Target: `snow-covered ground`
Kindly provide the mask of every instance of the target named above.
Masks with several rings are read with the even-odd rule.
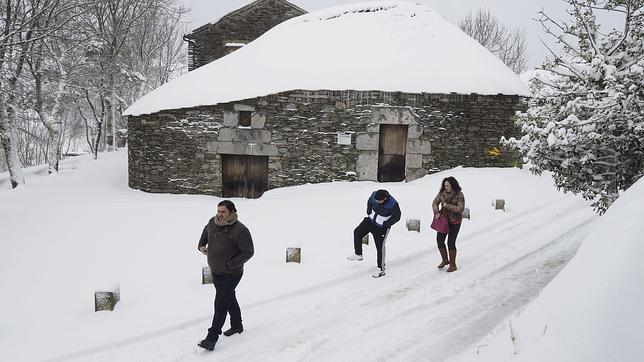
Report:
[[[644,250],[644,210],[644,179],[641,179],[624,193],[594,225],[575,257],[557,277],[543,291],[537,300],[528,306],[524,312],[500,326],[496,331],[462,356],[463,360],[476,361],[644,361],[643,337],[640,330],[644,324],[644,266],[641,261]]]
[[[633,245],[641,230],[642,181],[632,196],[616,203],[625,213],[598,218],[582,199],[555,191],[549,176],[537,177],[525,170],[459,168],[406,183],[342,182],[273,189],[257,200],[235,199],[241,219],[253,233],[256,254],[245,267],[245,274],[237,291],[244,317],[244,334],[221,338],[212,354],[195,347],[210,323],[214,291],[211,285],[201,286],[201,268],[207,261],[195,248],[202,228],[215,211],[218,197],[143,193],[127,188],[126,151],[102,155],[97,162],[85,156],[63,161],[60,174],[44,177],[36,167],[27,173],[27,186],[9,191],[5,173],[0,175],[0,356],[3,361],[61,360],[86,361],[201,360],[210,356],[223,360],[416,360],[474,359],[491,330],[504,325],[534,299],[575,253],[580,243],[590,234],[592,242],[582,248],[584,261],[572,263],[577,269],[561,287],[548,286],[537,303],[553,293],[567,299],[580,295],[570,286],[593,286],[593,299],[579,300],[577,312],[597,318],[611,316],[596,313],[598,308],[614,308],[617,318],[626,317],[619,309],[641,300],[641,267],[628,274],[638,257]],[[459,238],[459,271],[448,274],[435,268],[439,261],[435,246],[435,233],[428,229],[432,201],[442,178],[452,174],[461,182],[473,220],[465,220]],[[404,218],[392,229],[387,244],[387,276],[375,280],[369,275],[375,264],[375,247],[368,245],[363,262],[350,262],[344,258],[352,252],[352,231],[365,214],[366,199],[372,190],[385,187],[399,200]],[[93,291],[119,283],[122,297],[113,312],[93,312]],[[549,316],[548,331],[562,338],[580,322],[567,308]],[[285,248],[291,246],[302,246],[302,264],[285,263]],[[421,234],[405,230],[406,218],[421,218]],[[493,198],[505,198],[507,211],[493,210],[490,205]],[[620,247],[600,253],[599,236]],[[525,351],[534,340],[529,327],[519,327],[518,336],[525,330]],[[559,305],[551,300],[542,309],[552,312]],[[615,326],[610,319],[590,325]],[[612,232],[617,222],[624,224],[622,231]],[[603,334],[587,332],[589,340]],[[597,268],[588,279],[584,273]],[[623,293],[614,296],[603,290]]]

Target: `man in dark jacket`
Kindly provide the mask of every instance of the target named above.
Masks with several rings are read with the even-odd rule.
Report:
[[[378,190],[373,192],[367,201],[367,215],[354,231],[354,246],[355,254],[348,257],[349,260],[356,261],[363,260],[362,249],[362,238],[369,233],[372,233],[377,251],[377,269],[372,276],[377,278],[385,275],[385,259],[386,251],[385,244],[390,228],[401,219],[401,212],[397,201],[385,190]]]
[[[209,220],[203,231],[198,244],[198,250],[207,256],[208,263],[213,275],[213,281],[216,291],[212,324],[205,339],[197,345],[212,352],[218,339],[226,319],[226,315],[230,314],[231,328],[223,333],[227,336],[243,332],[241,312],[235,293],[235,289],[243,276],[243,265],[254,255],[254,249],[251,234],[245,225],[238,221],[237,211],[234,204],[227,199],[218,204],[217,215]]]

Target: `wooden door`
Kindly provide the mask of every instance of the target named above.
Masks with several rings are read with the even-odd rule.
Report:
[[[396,182],[405,180],[405,162],[408,125],[403,125],[381,124],[380,127],[378,164],[378,182]]]
[[[232,155],[222,155],[222,197],[229,197],[258,198],[268,189],[268,156]]]

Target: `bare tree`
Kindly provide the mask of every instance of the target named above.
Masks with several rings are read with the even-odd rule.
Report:
[[[464,32],[477,41],[500,59],[511,69],[518,74],[527,69],[527,53],[526,36],[525,31],[520,28],[512,30],[501,24],[498,20],[489,10],[479,9],[475,15],[470,12],[459,22],[459,26]]]
[[[49,173],[56,172],[65,144],[67,149],[77,148],[80,140],[84,139],[96,159],[98,152],[107,148],[106,134],[112,134],[110,147],[116,147],[116,125],[125,126],[119,116],[122,110],[144,94],[169,80],[180,72],[185,53],[181,37],[185,30],[184,16],[188,11],[176,0],[0,0],[0,134],[2,167],[9,169],[12,188],[24,182],[20,167],[49,162]]]
[[[10,177],[11,187],[15,188],[24,183],[24,179],[18,154],[18,141],[15,120],[15,109],[16,87],[24,69],[25,57],[33,40],[33,24],[34,12],[25,2],[17,0],[15,1],[7,0],[0,3],[0,12],[3,22],[2,32],[0,36],[0,139],[5,155]]]
[[[2,147],[0,147],[0,172],[3,172],[7,170],[6,159],[4,156],[4,151]]]
[[[166,81],[176,70],[176,66],[182,57],[180,24],[186,11],[176,0],[103,0],[79,21],[79,27],[91,41],[86,44],[85,55],[89,72],[88,77],[78,84],[80,91],[79,101],[84,100],[86,106],[78,108],[89,126],[94,122],[95,127],[101,127],[97,131],[99,138],[102,133],[111,133],[110,149],[116,149],[116,132],[119,121],[120,110],[128,106],[143,93],[160,85],[155,79]],[[103,141],[93,143],[95,153],[101,144],[105,147],[105,136]]]
[[[178,75],[185,66],[187,59],[187,52],[182,37],[187,29],[184,20],[188,10],[182,6],[176,6],[174,0],[162,0],[146,14],[137,31],[133,33],[127,45],[127,52],[129,56],[126,60],[126,68],[124,73],[128,76],[128,80],[136,87],[127,87],[128,92],[124,96],[128,105],[132,103],[150,91],[167,82],[172,78]]]
[[[0,5],[0,14],[3,20],[2,32],[0,36],[0,138],[4,151],[10,175],[11,184],[13,188],[24,183],[19,154],[19,141],[16,114],[28,108],[24,103],[16,103],[17,97],[29,92],[30,82],[23,80],[25,67],[30,66],[30,57],[34,51],[51,39],[56,32],[69,21],[70,11],[78,6],[78,2],[74,1],[54,0],[5,0]],[[28,157],[28,152],[23,152],[23,158]]]
[[[62,135],[64,127],[63,102],[67,92],[68,77],[70,65],[68,60],[79,41],[74,36],[73,31],[70,27],[71,20],[84,12],[91,3],[86,4],[81,1],[69,1],[63,2],[59,0],[40,0],[46,8],[34,20],[34,27],[38,34],[54,31],[49,35],[34,43],[31,50],[26,58],[33,81],[34,109],[48,133],[47,146],[47,161],[49,165],[48,173],[58,172],[58,163],[61,157]]]

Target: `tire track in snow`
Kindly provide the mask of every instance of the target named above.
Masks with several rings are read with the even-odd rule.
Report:
[[[478,265],[476,269],[484,269],[489,271],[476,279],[463,273],[445,283],[445,279],[424,287],[424,293],[417,279],[427,279],[435,272],[423,271],[412,281],[398,280],[403,285],[397,285],[394,290],[387,290],[370,298],[367,306],[376,313],[389,316],[359,327],[362,333],[354,333],[368,340],[380,340],[379,335],[387,335],[392,331],[408,331],[403,338],[397,339],[390,345],[378,345],[378,350],[374,352],[369,343],[356,350],[357,360],[392,359],[414,360],[442,360],[456,351],[460,351],[477,341],[498,324],[504,316],[517,310],[528,302],[552,279],[574,254],[579,243],[585,237],[592,216],[574,229],[559,235],[543,246],[509,263],[490,269],[491,264],[484,266]],[[306,354],[310,359],[332,360],[343,356],[333,354],[332,348],[318,355],[311,349]],[[384,305],[383,301],[402,301],[386,308],[377,307]],[[319,324],[306,329],[324,329],[327,324]],[[412,302],[401,300],[407,296],[413,290]],[[540,275],[535,272],[536,266],[544,270]],[[502,291],[493,285],[504,285]]]
[[[436,328],[437,332],[430,338],[412,339],[406,343],[402,343],[388,356],[413,360],[418,360],[430,354],[434,360],[443,360],[471,346],[486,335],[507,317],[516,313],[537,296],[540,292],[559,272],[575,254],[579,245],[589,231],[591,218],[547,244],[531,253],[526,255],[487,274],[481,279],[472,281],[463,286],[454,298],[466,298],[449,304],[441,304],[426,311],[442,322]],[[499,294],[499,288],[495,289],[494,285],[503,285],[503,292]]]

